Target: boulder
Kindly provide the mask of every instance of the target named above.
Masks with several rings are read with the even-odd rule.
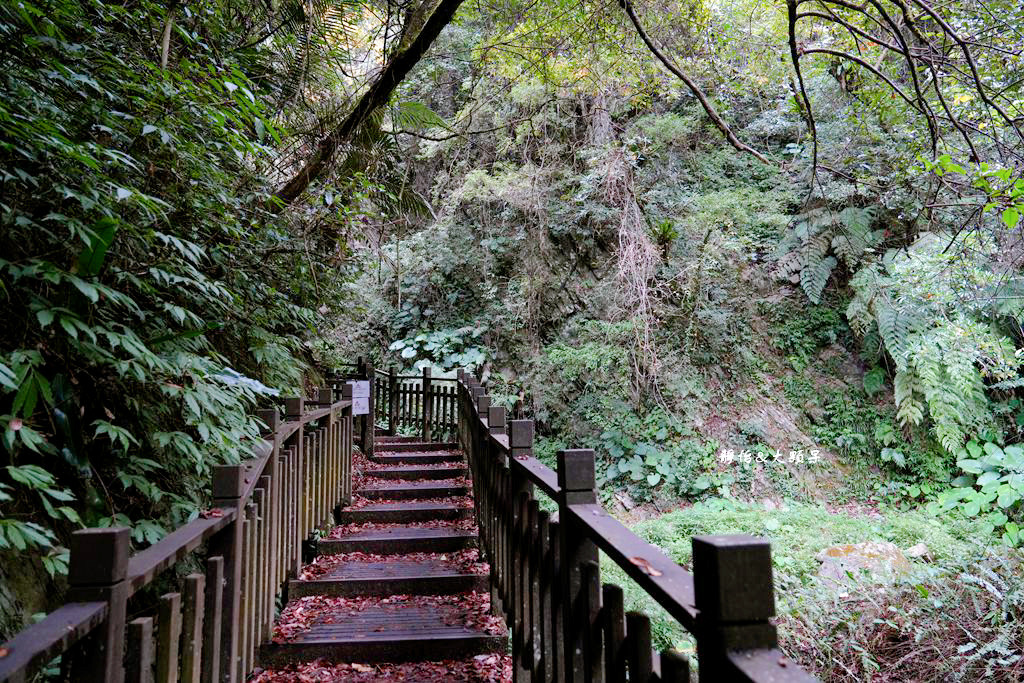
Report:
[[[921,542],[904,550],[904,555],[909,558],[918,559],[924,562],[933,562],[935,558],[933,554],[926,544]]]
[[[837,545],[825,549],[816,554],[816,559],[823,564],[819,568],[818,575],[826,579],[841,582],[848,581],[851,573],[856,580],[868,579],[873,581],[888,580],[909,572],[911,565],[902,551],[894,543],[881,541],[868,541],[863,543]]]

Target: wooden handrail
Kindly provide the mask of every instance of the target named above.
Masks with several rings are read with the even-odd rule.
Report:
[[[693,632],[697,627],[698,612],[695,606],[693,575],[678,565],[659,548],[640,538],[606,512],[602,506],[597,504],[569,505],[569,510],[578,524],[585,529],[587,534],[609,558],[616,562],[638,586],[660,605],[688,631]],[[635,562],[634,558],[643,559],[642,563]]]
[[[160,610],[172,617],[156,649],[158,658],[164,646],[190,653],[182,680],[243,681],[254,663],[256,648],[270,636],[277,593],[300,568],[303,542],[322,523],[338,513],[341,504],[351,501],[352,400],[325,402],[305,411],[301,399],[286,401],[295,412],[282,422],[276,409],[260,412],[270,431],[252,447],[253,457],[238,464],[215,468],[213,507],[156,543],[129,558],[127,529],[86,529],[72,535],[68,602],[3,645],[7,655],[0,659],[0,681],[25,681],[35,669],[63,654],[62,668],[72,680],[120,683],[127,673],[144,678],[153,665],[153,646],[142,643],[154,633],[154,617],[144,615],[127,625],[128,603],[132,596],[191,554],[206,546],[206,574],[186,576],[184,593],[164,595]],[[199,620],[181,634],[179,609]]]
[[[26,680],[25,673],[39,668],[65,651],[89,632],[96,628],[107,616],[107,603],[103,601],[67,603],[49,614],[46,618],[22,630],[3,646],[8,653],[0,663],[0,680]]]
[[[602,550],[645,592],[696,638],[701,681],[749,681],[753,683],[805,683],[816,679],[785,658],[777,648],[775,628],[769,620],[775,614],[769,543],[749,536],[694,537],[693,574],[674,562],[664,551],[642,539],[606,512],[597,501],[593,450],[560,451],[557,473],[532,456],[533,423],[525,420],[506,423],[505,409],[493,405],[479,381],[460,371],[458,391],[459,416],[458,437],[470,463],[481,545],[491,567],[492,603],[509,624],[516,680],[624,680],[626,670],[643,679],[649,671],[661,671],[659,681],[689,681],[689,662],[677,652],[651,653],[648,617],[638,613],[623,614],[621,587],[600,583],[597,551]],[[557,521],[541,509],[534,495],[539,490],[559,506]]]
[[[219,512],[217,517],[196,519],[171,533],[157,543],[143,550],[131,557],[128,564],[127,579],[131,586],[131,593],[134,593],[154,580],[158,574],[172,567],[208,540],[216,533],[236,520],[237,512],[234,508]]]

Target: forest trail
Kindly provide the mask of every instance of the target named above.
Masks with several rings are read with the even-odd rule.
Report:
[[[258,682],[395,680],[459,682],[507,680],[511,674],[505,623],[490,611],[487,564],[480,560],[468,469],[462,452],[453,443],[423,443],[416,437],[376,436],[374,456],[354,455],[354,495],[352,504],[342,510],[336,526],[318,543],[315,558],[304,566],[299,578],[289,583],[286,605],[275,626],[272,642],[261,647],[260,662],[266,669],[253,671]]]

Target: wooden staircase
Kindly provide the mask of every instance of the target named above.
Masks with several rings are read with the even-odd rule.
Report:
[[[353,503],[339,513],[338,524],[317,545],[316,557],[288,587],[286,605],[275,628],[273,642],[262,645],[255,680],[265,683],[304,680],[311,672],[319,680],[375,680],[496,681],[506,679],[511,667],[506,654],[508,638],[503,620],[490,612],[488,566],[479,557],[468,474],[463,454],[452,443],[421,443],[413,437],[376,436],[373,459],[354,454],[355,486]]]

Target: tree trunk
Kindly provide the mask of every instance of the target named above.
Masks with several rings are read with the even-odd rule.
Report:
[[[273,212],[279,212],[296,200],[323,172],[333,158],[339,148],[351,142],[361,125],[367,121],[375,110],[386,104],[397,87],[408,73],[423,56],[443,29],[452,19],[463,0],[440,0],[420,31],[407,44],[404,39],[399,49],[359,100],[353,109],[332,132],[323,138],[311,158],[307,160],[299,172],[276,192],[270,208]]]

